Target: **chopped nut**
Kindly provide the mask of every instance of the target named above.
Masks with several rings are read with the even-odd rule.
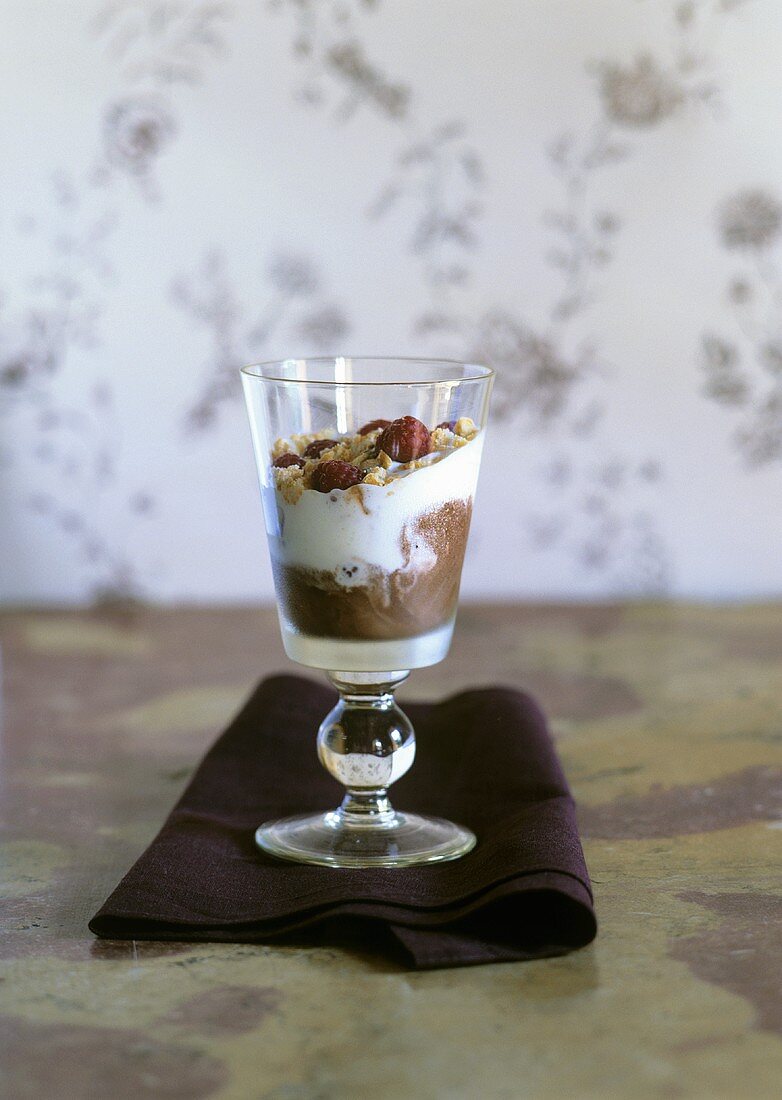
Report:
[[[461,417],[456,422],[454,429],[455,434],[469,440],[477,433],[478,429],[472,419],[468,417]]]
[[[395,420],[384,429],[379,441],[380,447],[396,461],[407,462],[428,454],[432,449],[430,432],[426,426],[417,418],[410,416],[404,416]]]
[[[391,422],[386,419],[374,419],[359,429],[357,434],[360,436],[365,436],[376,430],[381,430],[388,426]]]
[[[336,460],[319,463],[313,474],[312,483],[312,488],[321,493],[327,493],[337,489],[344,490],[363,481],[363,472],[349,463]]]
[[[305,462],[304,458],[296,454],[290,452],[286,452],[274,460],[273,466],[277,468],[286,468],[292,466],[297,466],[301,468],[305,467]]]
[[[320,458],[325,452],[333,449],[339,445],[339,441],[329,438],[323,438],[321,439],[316,439],[307,444],[303,452],[304,458]]]

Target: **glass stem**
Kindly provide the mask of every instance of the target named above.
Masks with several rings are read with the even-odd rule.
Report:
[[[347,789],[336,815],[342,826],[359,829],[393,827],[399,820],[388,798],[388,787],[408,771],[415,756],[415,736],[412,724],[394,699],[394,691],[409,675],[408,671],[377,673],[328,672],[329,678],[339,692],[339,700],[320,726],[317,742],[319,759],[328,772]]]

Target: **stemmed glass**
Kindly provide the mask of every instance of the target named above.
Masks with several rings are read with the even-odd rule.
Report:
[[[493,372],[486,367],[449,361],[342,357],[331,359],[294,359],[245,367],[241,372],[258,470],[283,642],[288,656],[302,665],[323,670],[339,693],[338,703],[320,725],[316,743],[321,763],[347,790],[337,810],[267,822],[258,828],[255,841],[265,851],[287,860],[343,867],[398,866],[455,859],[469,851],[476,842],[472,831],[452,822],[393,809],[387,788],[411,768],[416,750],[412,725],[393,695],[412,669],[438,663],[446,656],[452,639],[461,573],[486,424]]]

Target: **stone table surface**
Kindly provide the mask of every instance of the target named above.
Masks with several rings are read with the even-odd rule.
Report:
[[[544,702],[576,797],[601,929],[593,946],[569,956],[534,962],[417,973],[341,949],[95,941],[86,922],[155,833],[199,759],[261,674],[287,668],[272,610],[110,609],[93,612],[8,612],[2,615],[2,978],[0,985],[5,1098],[330,1100],[336,1098],[772,1097],[782,1090],[782,606],[724,607],[641,605],[463,607],[451,656],[443,665],[416,673],[400,698],[439,696],[464,687],[501,681],[530,689]]]

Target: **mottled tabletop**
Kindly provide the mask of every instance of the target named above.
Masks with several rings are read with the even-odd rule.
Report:
[[[530,689],[545,705],[575,794],[601,927],[595,944],[569,956],[535,962],[418,973],[342,949],[95,941],[86,921],[154,835],[202,754],[262,674],[291,667],[284,657],[273,611],[117,608],[85,613],[4,613],[2,625],[2,1021],[5,1098],[330,1100],[336,1098],[752,1097],[779,1097],[782,1079],[782,606],[724,607],[644,605],[463,607],[452,653],[443,665],[414,674],[400,698],[436,697],[463,687],[501,681]]]

